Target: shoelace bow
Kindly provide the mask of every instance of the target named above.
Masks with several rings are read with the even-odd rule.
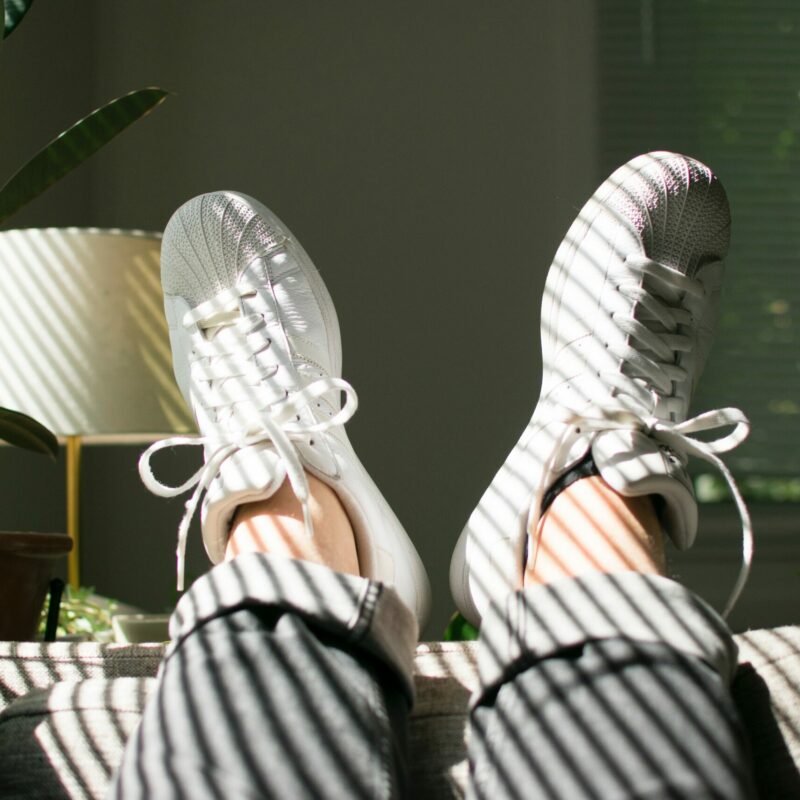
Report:
[[[303,466],[293,441],[302,440],[312,433],[322,433],[349,420],[356,411],[358,402],[355,390],[344,379],[325,376],[308,383],[278,400],[266,401],[264,407],[259,409],[258,424],[246,432],[233,430],[205,436],[176,436],[156,442],[143,453],[139,461],[139,473],[146,487],[155,494],[164,497],[173,497],[195,488],[185,507],[185,512],[178,529],[177,556],[177,587],[180,592],[184,587],[185,552],[189,526],[203,495],[218,473],[224,461],[240,449],[263,443],[271,443],[284,464],[290,484],[302,507],[305,527],[310,538],[314,535],[309,503],[309,487]],[[194,346],[201,359],[196,365],[204,381],[218,381],[246,376],[251,382],[266,379],[275,369],[257,365],[257,351],[246,365],[232,353],[209,342],[197,341]],[[222,294],[186,313],[184,326],[217,327],[236,330],[246,338],[263,326],[262,315],[252,315],[225,322],[225,316],[238,309],[241,293],[232,291]],[[167,486],[156,479],[150,464],[151,457],[160,450],[180,446],[201,446],[210,450],[205,462],[189,479],[179,486]],[[326,419],[314,422],[303,418],[303,412],[317,400],[332,391],[342,391],[347,400],[339,411]],[[223,410],[232,404],[211,387],[201,392],[205,407]],[[253,400],[257,395],[257,386],[253,385]]]
[[[534,555],[538,544],[537,533],[542,500],[547,487],[545,483],[553,468],[565,459],[577,435],[613,430],[642,432],[676,453],[699,458],[713,465],[723,476],[736,503],[742,523],[742,563],[735,583],[724,608],[723,615],[727,616],[735,605],[748,579],[753,555],[753,534],[750,516],[733,476],[718,454],[732,450],[748,436],[750,424],[743,412],[735,408],[725,408],[706,412],[680,422],[667,421],[653,415],[654,399],[652,391],[635,378],[642,378],[661,392],[669,391],[672,380],[686,380],[687,372],[674,363],[675,351],[687,351],[691,345],[689,337],[675,333],[678,324],[691,322],[691,315],[686,309],[671,307],[636,283],[626,285],[623,281],[619,289],[634,301],[641,303],[664,328],[666,332],[655,332],[638,320],[614,316],[614,320],[622,330],[656,356],[652,358],[628,344],[612,351],[630,365],[629,374],[603,373],[602,380],[615,388],[614,396],[625,395],[633,400],[636,411],[625,405],[615,405],[612,398],[608,404],[593,406],[578,412],[566,408],[557,413],[553,420],[564,425],[542,473],[542,479],[534,494],[526,530],[532,532]],[[700,295],[705,291],[699,283],[670,267],[643,257],[629,257],[626,262],[677,291]],[[729,434],[712,441],[703,441],[690,434],[734,426]]]

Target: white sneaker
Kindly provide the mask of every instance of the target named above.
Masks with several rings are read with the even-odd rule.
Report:
[[[490,603],[501,603],[508,593],[521,587],[530,531],[536,531],[544,492],[590,452],[602,479],[624,496],[660,495],[657,509],[665,531],[680,549],[691,546],[697,530],[697,507],[686,466],[690,454],[711,462],[724,474],[741,513],[744,536],[743,566],[726,611],[732,607],[746,580],[753,546],[749,516],[731,475],[716,454],[731,449],[746,437],[750,424],[738,409],[714,410],[688,420],[689,403],[710,348],[729,238],[730,219],[727,200],[721,184],[707,167],[689,158],[664,151],[637,157],[611,175],[582,209],[558,250],[547,278],[541,313],[543,364],[542,390],[531,420],[478,504],[461,535],[451,562],[450,581],[455,601],[466,618],[476,626]],[[690,433],[733,425],[733,433],[710,444],[691,437]]]
[[[308,534],[313,536],[305,469],[335,490],[353,524],[361,575],[392,585],[423,625],[428,612],[430,591],[424,568],[406,533],[355,454],[342,427],[358,406],[354,389],[341,378],[341,345],[337,316],[328,291],[307,254],[285,226],[267,208],[247,196],[231,192],[217,192],[192,199],[175,212],[164,233],[161,258],[162,280],[176,380],[197,421],[200,437],[176,437],[153,444],[140,459],[141,478],[153,493],[170,497],[195,487],[179,530],[178,555],[179,588],[182,588],[185,544],[189,523],[202,497],[201,521],[204,544],[212,563],[222,562],[234,511],[244,503],[269,498],[287,478],[302,505]],[[154,478],[149,463],[151,455],[162,448],[187,444],[204,446],[205,465],[181,487],[166,487]]]

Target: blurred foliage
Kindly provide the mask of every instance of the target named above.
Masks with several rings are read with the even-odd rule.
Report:
[[[33,0],[4,0],[3,6],[4,26],[3,35],[1,38],[7,38],[15,29],[19,24],[33,3]]]
[[[478,639],[480,632],[457,611],[451,618],[444,632],[443,637],[443,641],[465,641]]]
[[[168,93],[161,89],[152,87],[131,92],[111,101],[75,123],[49,143],[12,176],[0,190],[0,223],[5,220],[81,164],[125,129],[163,102]]]
[[[800,4],[793,0],[685,0],[676,2],[605,0],[597,5],[598,47],[598,112],[597,141],[601,178],[639,152],[662,149],[685,153],[707,163],[721,179],[730,200],[732,224],[720,318],[711,355],[695,395],[692,412],[734,405],[742,408],[753,424],[749,440],[725,457],[750,498],[788,500],[796,497],[796,479],[800,472],[800,281],[797,276],[800,256],[800,33]]]
[[[76,122],[53,139],[14,174],[0,190],[0,223],[6,219],[77,167],[137,120],[146,115],[166,98],[168,92],[157,87],[147,87],[117,97]],[[14,31],[31,7],[33,0],[0,0],[4,18],[3,40]],[[9,118],[13,125],[13,115]]]
[[[81,587],[77,590],[66,584],[61,600],[56,638],[67,636],[81,636],[106,641],[111,639],[112,635],[111,619],[117,608],[117,601],[95,595],[94,587]],[[49,604],[49,600],[43,609],[38,629],[40,636],[44,636]]]
[[[737,485],[745,501],[750,502],[796,503],[800,501],[800,478],[790,477],[771,477],[745,476],[737,479]],[[695,490],[698,501],[702,503],[716,503],[733,502],[725,480],[718,474],[705,473],[694,476]]]

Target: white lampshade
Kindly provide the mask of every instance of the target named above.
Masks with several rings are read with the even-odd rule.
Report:
[[[0,231],[0,405],[29,414],[61,436],[82,436],[92,440],[145,440],[172,433],[194,431],[194,424],[173,377],[167,328],[163,310],[159,265],[160,235],[133,231],[53,228]]]

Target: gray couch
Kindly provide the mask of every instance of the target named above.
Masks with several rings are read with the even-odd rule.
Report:
[[[137,723],[163,654],[163,645],[103,645],[92,643],[4,643],[0,644],[0,798],[102,798],[110,777],[120,758],[126,738]],[[800,798],[800,626],[739,634],[740,668],[732,689],[750,734],[761,798]],[[467,732],[466,705],[476,680],[475,643],[429,643],[419,645],[416,656],[417,701],[410,728],[410,762],[416,798],[462,797],[467,777],[465,754]]]

